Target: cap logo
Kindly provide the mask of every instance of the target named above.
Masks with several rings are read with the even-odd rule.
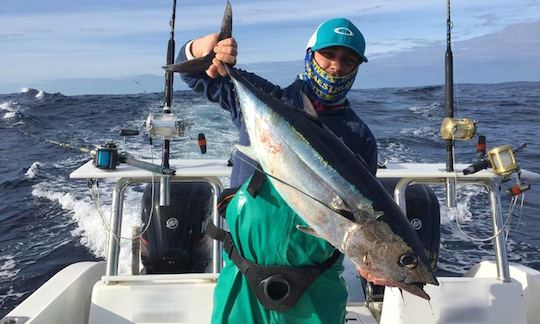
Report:
[[[345,27],[339,27],[334,29],[334,32],[337,34],[348,36],[354,36],[353,32],[349,29]]]

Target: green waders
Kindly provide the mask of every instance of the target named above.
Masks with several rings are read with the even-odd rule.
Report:
[[[247,191],[248,181],[240,188],[227,207],[226,220],[235,245],[243,257],[260,265],[302,266],[320,263],[332,256],[335,248],[324,240],[303,233],[296,229],[296,224],[307,225],[304,221],[292,211],[266,178],[255,199]],[[343,271],[343,255],[327,270],[320,275],[306,291],[295,306],[284,312],[267,310],[258,300],[247,280],[225,253],[224,255],[225,265],[219,277],[214,293],[214,305],[211,323],[239,323],[243,324],[260,323],[340,323],[344,323],[347,298],[345,282],[340,276]]]

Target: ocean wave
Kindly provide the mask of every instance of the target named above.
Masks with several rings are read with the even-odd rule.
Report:
[[[19,91],[19,95],[21,95],[27,97],[37,97],[40,93],[42,97],[44,95],[44,91],[35,88],[25,87]]]
[[[19,300],[27,294],[29,293],[28,291],[22,292],[15,292],[13,285],[10,285],[8,290],[0,296],[0,308],[12,300]]]
[[[36,161],[31,166],[26,172],[25,175],[26,177],[31,179],[36,178],[37,175],[39,171],[39,169],[43,167],[43,163]]]
[[[413,106],[407,109],[415,114],[420,115],[425,119],[428,120],[439,120],[442,116],[443,111],[439,102],[433,102],[427,105]]]
[[[34,95],[38,93],[40,91],[34,88],[26,87],[24,87],[20,89],[19,94],[31,94],[33,93]]]
[[[3,117],[3,119],[7,120],[15,118],[18,115],[17,112],[7,112]]]
[[[59,96],[64,97],[66,96],[59,92],[55,93],[49,93],[44,91],[44,90],[33,88],[28,87],[24,87],[23,89],[22,87],[18,94],[21,96],[26,97],[32,97],[38,99],[42,99],[49,96]]]
[[[15,261],[15,257],[10,255],[3,255],[5,256],[0,256],[0,279],[5,280],[10,279],[16,277],[20,269],[16,269],[17,265]]]
[[[441,217],[441,244],[439,268],[458,274],[463,273],[474,264],[488,258],[492,258],[494,252],[491,238],[494,234],[491,219],[491,213],[488,205],[484,203],[488,197],[484,189],[479,186],[469,185],[458,185],[457,191],[458,195],[456,208],[447,208],[444,199],[444,191],[438,187],[435,190],[439,198]],[[536,258],[540,250],[532,245],[512,237],[512,229],[507,244],[508,257],[510,261],[519,262]],[[507,221],[508,212],[503,209],[503,216]],[[505,221],[505,225],[516,226]],[[505,235],[504,231],[499,235]]]
[[[18,116],[19,112],[18,113],[19,107],[17,103],[18,102],[11,101],[7,101],[5,102],[1,102],[0,105],[0,110],[2,110],[6,112],[3,117],[4,120],[9,120],[14,118]]]
[[[384,161],[391,163],[401,163],[412,162],[406,158],[409,156],[410,151],[408,147],[400,141],[396,141],[387,139],[380,139],[378,147],[379,147],[379,160]]]
[[[444,86],[440,85],[435,85],[437,86],[426,86],[422,87],[410,88],[399,89],[395,92],[398,94],[411,94],[415,95],[420,94],[431,94],[435,92],[442,91]]]
[[[408,136],[412,136],[424,139],[437,140],[439,140],[439,130],[435,129],[436,128],[425,126],[427,127],[411,128],[406,128],[399,131],[400,136],[401,135]]]
[[[85,246],[97,257],[105,257],[109,235],[110,226],[111,204],[111,199],[113,184],[112,180],[102,180],[98,189],[100,193],[99,196],[100,201],[93,201],[88,191],[75,192],[70,189],[66,191],[60,191],[56,189],[62,185],[45,182],[37,184],[33,187],[32,194],[35,197],[44,198],[57,203],[65,210],[70,212],[71,218],[77,226],[71,233],[73,236],[80,237],[80,243]],[[141,193],[136,191],[130,186],[126,191],[124,195],[123,220],[121,237],[131,237],[131,230],[133,226],[140,226],[141,222],[140,218],[141,208]],[[129,274],[131,270],[131,240],[121,239],[121,244],[119,270],[119,274]]]

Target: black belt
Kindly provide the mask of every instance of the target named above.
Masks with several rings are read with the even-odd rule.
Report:
[[[331,257],[319,264],[298,267],[282,266],[262,266],[246,259],[241,255],[235,246],[230,233],[217,227],[211,221],[206,228],[206,234],[212,238],[222,242],[224,245],[224,249],[230,258],[246,278],[258,299],[265,308],[272,310],[283,312],[294,306],[309,287],[323,272],[332,266],[341,254],[337,248],[334,252]]]

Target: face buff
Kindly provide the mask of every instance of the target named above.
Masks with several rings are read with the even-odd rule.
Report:
[[[308,84],[316,98],[322,105],[340,105],[344,103],[346,95],[352,86],[358,70],[358,66],[352,71],[346,75],[340,76],[333,76],[329,74],[320,67],[314,59],[314,55],[312,50],[308,49],[306,53],[305,62],[305,69],[304,73],[300,74],[299,78]]]

